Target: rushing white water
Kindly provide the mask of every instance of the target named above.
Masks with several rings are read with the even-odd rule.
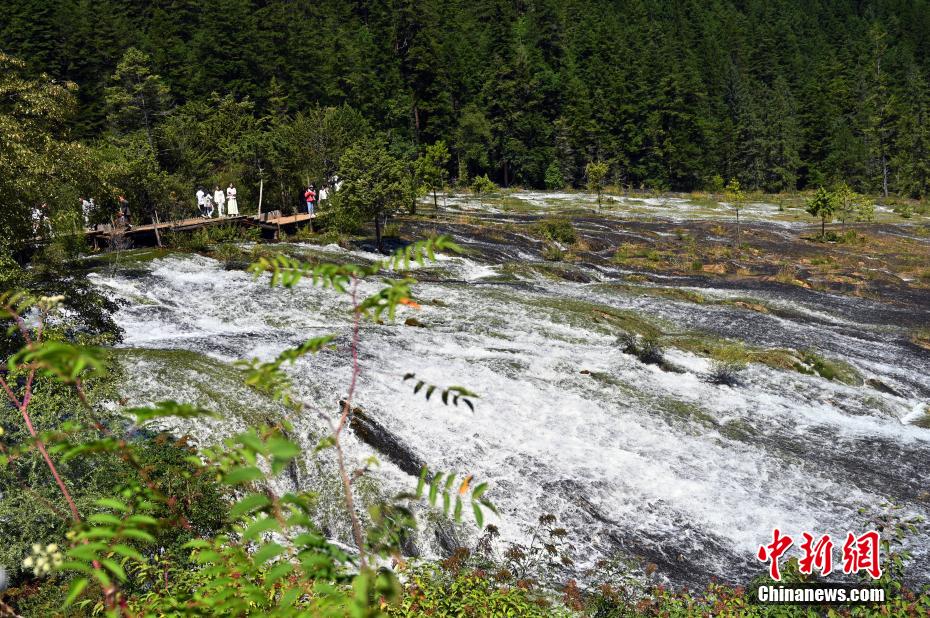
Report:
[[[363,371],[355,400],[434,469],[471,472],[494,487],[488,494],[500,508],[502,540],[522,540],[540,513],[553,513],[569,531],[578,567],[591,567],[597,559],[628,553],[656,562],[672,581],[692,584],[714,574],[728,581],[743,581],[760,567],[753,555],[775,527],[798,536],[802,531],[839,536],[867,529],[859,508],[891,501],[905,504],[907,512],[928,513],[922,493],[930,467],[930,431],[906,423],[930,398],[926,358],[905,349],[891,324],[858,324],[855,317],[861,301],[829,297],[807,304],[761,292],[756,297],[793,310],[773,316],[730,306],[688,303],[632,293],[603,282],[585,283],[532,279],[513,285],[492,284],[499,266],[453,257],[422,274],[433,281],[415,287],[422,310],[404,308],[395,323],[362,325],[360,353]],[[266,282],[201,256],[176,255],[93,277],[99,287],[130,302],[116,315],[131,348],[191,350],[223,362],[252,357],[268,358],[305,339],[329,332],[339,334],[338,350],[299,360],[292,371],[298,393],[321,414],[333,416],[349,380],[349,306],[345,297],[303,283],[293,290],[270,289]],[[668,372],[623,353],[614,327],[591,318],[590,304],[634,311],[673,330],[702,329],[762,346],[818,349],[891,386],[894,394],[752,364],[739,387],[712,385],[702,378],[711,363],[704,357],[670,349],[667,357],[685,372]],[[474,412],[427,401],[401,379],[407,371],[438,385],[460,384],[481,394]],[[383,458],[375,477],[391,490],[412,487],[415,481]],[[351,457],[361,463],[370,453],[368,446],[350,439]],[[915,560],[927,563],[927,542],[915,539]],[[370,258],[327,247],[334,260]],[[302,437],[317,425],[309,419],[293,419]],[[411,315],[425,325],[422,329],[403,325]],[[704,289],[704,295],[728,296],[735,292]],[[377,283],[364,283],[362,292],[375,292]],[[845,312],[825,310],[831,302]]]

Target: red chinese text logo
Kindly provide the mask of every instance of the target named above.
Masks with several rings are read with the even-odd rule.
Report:
[[[865,570],[873,579],[879,579],[882,574],[879,557],[880,539],[878,532],[870,531],[859,536],[849,533],[843,545],[842,568],[844,574],[855,574]],[[816,570],[825,576],[833,571],[833,554],[834,544],[829,534],[816,538],[805,531],[802,535],[803,541],[799,546],[802,553],[799,563],[799,571],[804,574],[811,574]],[[770,577],[776,581],[780,581],[779,560],[794,543],[794,539],[775,528],[773,532],[771,543],[759,547],[757,557],[760,561],[769,563]]]

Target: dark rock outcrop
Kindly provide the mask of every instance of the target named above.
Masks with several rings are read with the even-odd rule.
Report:
[[[383,425],[374,419],[359,407],[355,407],[352,412],[349,425],[357,437],[383,455],[405,472],[413,476],[418,477],[425,463],[413,450],[404,444],[402,440]],[[340,406],[344,405],[344,401],[340,401]]]

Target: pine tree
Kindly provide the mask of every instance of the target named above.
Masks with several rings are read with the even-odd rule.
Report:
[[[873,24],[868,33],[868,40],[870,48],[869,66],[866,77],[863,108],[866,114],[864,120],[867,143],[880,190],[885,197],[889,195],[891,176],[891,146],[894,140],[894,119],[895,98],[889,83],[890,79],[885,61],[888,53],[887,33],[881,25]]]
[[[376,238],[376,245],[379,251],[383,251],[382,232],[383,219],[388,215],[404,207],[406,191],[405,186],[405,174],[403,164],[389,153],[383,141],[375,139],[366,139],[358,142],[349,148],[341,157],[339,167],[340,177],[344,179],[344,184],[338,195],[337,205],[349,219],[374,221]]]
[[[807,201],[806,210],[810,215],[821,218],[821,239],[826,239],[825,225],[828,221],[832,221],[836,208],[836,203],[835,196],[822,187],[820,187],[812,198]]]
[[[443,141],[439,141],[434,144],[427,146],[423,154],[417,159],[416,164],[417,175],[427,188],[432,192],[434,200],[434,206],[438,211],[437,191],[443,188],[447,174],[447,168],[450,157],[449,151]]]
[[[923,74],[917,67],[911,67],[906,88],[907,97],[902,101],[895,147],[896,154],[893,162],[897,171],[897,179],[896,184],[900,192],[916,197],[925,198],[930,192],[930,90]]]
[[[151,71],[151,57],[135,48],[130,48],[123,56],[112,78],[113,85],[106,89],[106,101],[108,109],[108,117],[114,129],[123,133],[139,130],[144,131],[151,150],[155,150],[153,131],[157,118],[166,111],[169,104],[169,89],[160,76]]]

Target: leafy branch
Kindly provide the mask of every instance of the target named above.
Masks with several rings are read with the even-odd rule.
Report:
[[[428,468],[424,466],[421,472],[414,496],[418,500],[425,496],[429,504],[435,508],[441,498],[443,513],[448,516],[451,510],[453,519],[457,522],[461,521],[464,499],[468,499],[476,523],[479,527],[483,527],[484,517],[482,506],[487,510],[497,514],[497,509],[491,501],[484,496],[488,488],[488,484],[483,482],[473,486],[473,475],[464,476],[456,487],[456,473],[449,473],[437,472],[431,475]]]
[[[413,388],[413,393],[416,394],[425,388],[424,392],[427,402],[438,389],[441,395],[441,400],[444,405],[449,405],[450,397],[453,405],[458,406],[460,401],[469,407],[472,412],[474,411],[474,406],[470,398],[479,398],[479,395],[461,386],[451,386],[444,388],[425,382],[424,380],[416,379],[416,374],[412,373],[406,373],[403,379],[405,382],[409,380],[416,380],[415,384]]]
[[[294,348],[289,348],[281,352],[273,361],[263,362],[256,358],[236,362],[236,366],[246,371],[245,383],[254,389],[269,395],[275,400],[289,404],[293,402],[290,396],[291,380],[281,367],[285,363],[294,364],[298,359],[308,354],[314,354],[330,346],[331,342],[335,339],[335,335],[326,335],[308,340]]]

